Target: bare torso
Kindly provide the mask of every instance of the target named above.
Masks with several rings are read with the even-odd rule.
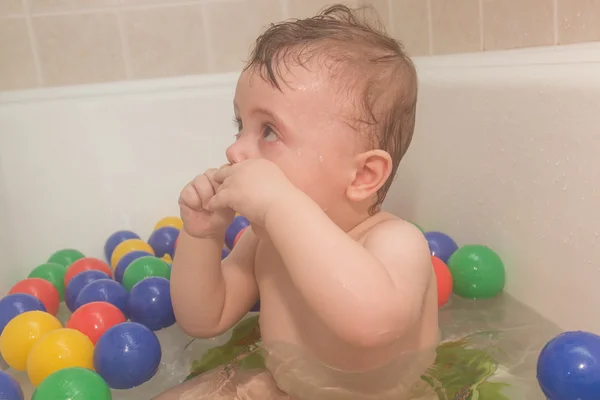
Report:
[[[436,345],[438,340],[437,287],[433,273],[424,299],[421,317],[402,339],[384,348],[363,350],[345,343],[335,337],[309,308],[292,282],[284,266],[281,258],[269,240],[261,237],[256,254],[255,273],[259,288],[261,301],[260,325],[262,337],[265,345],[276,342],[295,345],[309,352],[325,365],[337,369],[351,371],[359,371],[378,367],[387,364],[404,353],[417,352],[424,349],[430,349]],[[396,217],[382,212],[360,224],[348,234],[362,244],[368,232],[376,224]]]

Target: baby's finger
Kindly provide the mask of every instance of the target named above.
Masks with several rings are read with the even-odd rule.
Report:
[[[202,205],[202,201],[199,194],[191,181],[188,185],[186,185],[180,194],[179,199],[179,204],[184,205],[188,207],[194,209],[199,209]]]
[[[230,190],[221,190],[210,199],[206,205],[206,210],[213,212],[219,210],[219,209],[232,208],[230,202]]]
[[[235,169],[235,165],[224,165],[218,170],[217,170],[213,176],[213,179],[217,182],[222,183],[233,173]]]
[[[215,190],[207,176],[204,174],[199,176],[193,181],[192,185],[197,192],[200,199],[200,205],[203,209],[204,206],[215,193]]]

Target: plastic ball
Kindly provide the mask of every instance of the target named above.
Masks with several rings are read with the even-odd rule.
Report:
[[[86,257],[83,253],[75,249],[62,249],[52,254],[47,261],[47,263],[54,263],[59,264],[66,268],[68,268],[71,264],[77,260]]]
[[[153,249],[157,257],[163,257],[166,253],[172,257],[174,254],[174,247],[175,241],[178,237],[180,230],[176,228],[169,226],[164,226],[153,231],[148,239],[148,243]]]
[[[260,310],[260,298],[252,307],[250,311],[255,312],[259,312]]]
[[[24,395],[21,387],[17,380],[5,371],[0,371],[0,400],[24,400]]]
[[[111,261],[112,254],[115,248],[122,242],[129,239],[140,239],[139,235],[131,231],[127,230],[122,230],[114,233],[109,236],[105,243],[104,250],[104,254],[107,261]]]
[[[503,263],[499,256],[489,247],[482,245],[466,245],[457,250],[450,258],[447,264],[453,277],[453,292],[462,297],[474,299],[494,297],[503,290],[505,282],[505,271]]]
[[[434,231],[432,232],[425,232],[424,235],[429,245],[431,255],[440,258],[443,262],[447,263],[452,254],[458,249],[458,247],[455,241],[447,235],[443,233]]]
[[[21,293],[14,293],[0,299],[0,333],[1,335],[9,322],[17,316],[28,311],[46,311],[44,304],[37,298],[29,294]]]
[[[66,328],[62,328],[50,332],[40,338],[32,347],[27,360],[27,373],[32,385],[37,386],[45,379],[53,373],[62,369],[72,367],[77,367],[93,369],[93,362],[94,346],[89,338],[85,335],[77,330]]]
[[[242,236],[245,231],[246,231],[247,227],[243,227],[245,228],[241,229],[235,237],[233,243],[233,247],[235,247],[235,246],[239,240]]]
[[[171,300],[170,281],[162,277],[149,277],[135,284],[131,289],[128,304],[128,310],[131,321],[139,323],[154,331],[156,331],[173,325],[176,321]]]
[[[249,221],[244,217],[239,215],[234,218],[232,222],[227,229],[225,235],[225,243],[229,249],[233,249],[234,245],[234,241],[239,232],[250,225]]]
[[[600,394],[600,336],[592,333],[580,331],[570,331],[558,335],[547,343],[542,349],[537,361],[537,378],[540,386],[547,400],[597,400]]]
[[[88,337],[92,342],[95,345],[104,332],[113,326],[126,321],[126,317],[120,309],[110,303],[104,302],[92,302],[83,305],[74,312],[67,322],[66,327],[80,331]]]
[[[56,315],[60,304],[60,296],[58,290],[49,281],[39,278],[27,278],[17,283],[10,289],[9,294],[14,294],[19,293],[28,294],[33,296],[42,302],[47,312],[53,315]]]
[[[55,263],[46,263],[38,266],[32,270],[28,276],[30,278],[39,278],[44,279],[48,281],[53,284],[59,293],[60,299],[62,302],[64,299],[65,291],[64,280],[66,269],[63,265]]]
[[[180,217],[172,216],[167,216],[158,221],[155,226],[153,230],[155,231],[163,227],[172,227],[181,230],[183,226],[183,222],[181,218]]]
[[[54,372],[41,382],[33,394],[32,400],[112,400],[110,389],[104,380],[96,373],[90,369],[78,367],[69,367]]]
[[[224,247],[223,246],[222,251],[221,258],[222,260],[226,258],[230,253],[231,252],[228,248]]]
[[[149,256],[151,257],[153,255],[151,253],[144,251],[132,251],[123,256],[119,261],[116,266],[114,270],[114,277],[117,282],[122,283],[123,276],[125,271],[130,264],[135,260],[139,258]]]
[[[91,282],[82,289],[77,297],[75,304],[77,309],[86,304],[93,302],[101,301],[109,303],[117,307],[125,315],[127,315],[127,303],[129,295],[128,291],[119,283],[110,279],[99,279]]]
[[[77,306],[76,303],[77,298],[82,289],[90,283],[96,280],[103,279],[109,279],[109,276],[104,272],[96,270],[90,270],[79,273],[71,280],[66,288],[65,293],[65,302],[70,311],[75,311]]]
[[[111,260],[110,262],[113,269],[114,269],[122,257],[126,254],[133,251],[140,250],[148,252],[153,255],[155,254],[153,248],[147,243],[140,239],[129,239],[120,243],[114,250],[111,256]]]
[[[89,257],[85,257],[74,262],[67,270],[65,274],[64,283],[66,289],[71,279],[78,274],[85,271],[91,270],[95,270],[103,272],[112,278],[112,271],[108,264],[101,260],[97,258]]]
[[[0,337],[0,353],[7,364],[15,370],[24,371],[26,370],[28,356],[32,347],[41,337],[50,332],[62,328],[60,321],[54,316],[48,313],[41,311],[30,311],[19,315],[11,320]]]
[[[453,287],[453,280],[452,276],[448,267],[442,260],[435,256],[432,256],[432,261],[434,272],[436,277],[438,293],[438,307],[441,307],[447,303],[452,293]]]
[[[158,258],[150,256],[139,258],[133,261],[125,271],[123,278],[123,286],[129,291],[137,283],[146,278],[153,276],[157,276],[170,279],[170,268],[166,262]]]
[[[94,354],[94,368],[112,389],[129,389],[140,385],[151,379],[156,373],[160,364],[162,355],[160,343],[156,335],[146,327],[141,324],[133,322],[126,322],[108,329],[97,343]]]

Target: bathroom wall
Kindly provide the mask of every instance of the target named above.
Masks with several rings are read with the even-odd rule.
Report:
[[[239,69],[251,43],[266,24],[290,17],[305,17],[332,1],[323,0],[0,0],[0,90],[104,82],[233,71]],[[403,41],[412,56],[482,51],[523,47],[594,41],[600,40],[600,0],[342,0],[351,5],[370,3],[379,11],[389,32]]]

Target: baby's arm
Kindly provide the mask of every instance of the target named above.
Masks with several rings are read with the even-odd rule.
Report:
[[[182,230],[178,242],[178,246],[172,269],[171,280],[171,293],[174,312],[180,327],[192,337],[214,337],[230,328],[246,314],[258,299],[258,290],[254,274],[254,263],[257,240],[250,227],[242,235],[235,247],[226,259],[221,262],[221,252],[224,240],[194,238]]]
[[[419,318],[432,271],[430,255],[423,235],[412,225],[400,220],[392,220],[380,223],[371,229],[363,246],[358,243],[331,221],[325,213],[310,199],[301,192],[288,201],[273,207],[267,214],[265,225],[271,239],[278,250],[294,283],[311,309],[340,339],[357,346],[369,347],[386,345],[401,337]]]

